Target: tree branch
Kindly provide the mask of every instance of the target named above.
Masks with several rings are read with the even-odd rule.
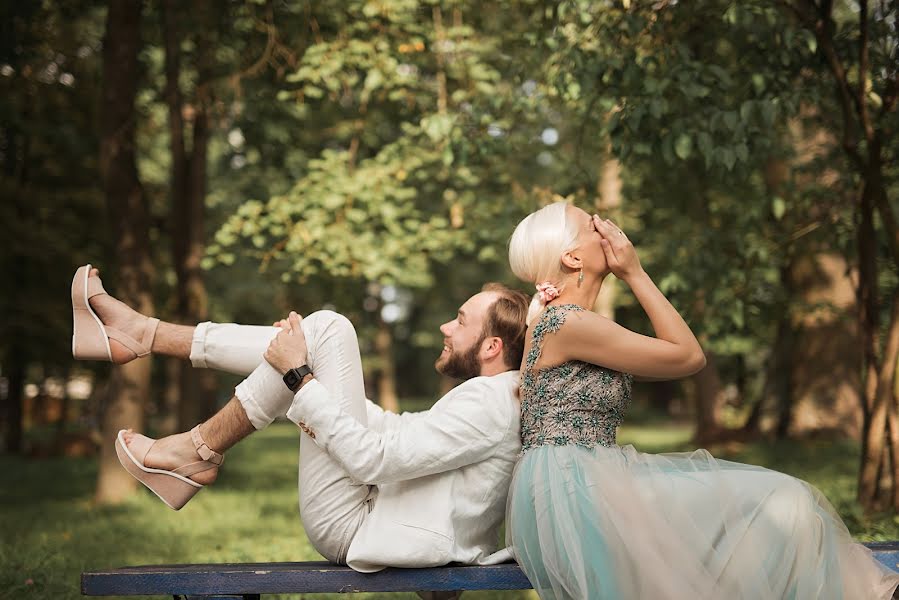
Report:
[[[881,119],[895,108],[899,89],[899,71],[895,71],[892,78],[887,81],[882,99],[883,103],[879,115]]]
[[[860,29],[859,46],[859,68],[857,96],[856,103],[860,121],[867,143],[872,144],[875,133],[870,118],[866,100],[866,94],[868,79],[869,51],[868,4],[868,0],[859,0],[859,25]]]
[[[799,9],[799,8],[786,0],[780,0],[779,3],[781,6],[793,13],[796,18],[801,24],[804,23],[809,24],[809,19]]]
[[[232,78],[239,79],[246,77],[253,77],[259,74],[268,64],[277,45],[277,29],[274,25],[273,11],[269,5],[266,11],[266,20],[261,24],[261,28],[267,33],[267,38],[266,45],[260,57],[254,63],[232,75]]]
[[[439,5],[435,5],[432,10],[432,15],[436,37],[435,52],[435,56],[437,64],[437,71],[436,76],[438,87],[438,96],[437,101],[439,114],[446,114],[448,106],[448,95],[446,71],[444,54],[445,50],[446,38],[445,31],[443,26],[442,13]]]
[[[885,186],[881,184],[880,189],[880,193],[876,195],[875,200],[877,208],[883,222],[887,235],[888,245],[895,265],[899,267],[899,224],[897,224],[896,217],[888,198]]]
[[[804,0],[805,7],[811,9],[813,16],[806,14],[797,7],[786,1],[782,0],[782,4],[790,8],[792,12],[800,17],[806,26],[815,34],[820,50],[823,54],[834,77],[838,91],[843,120],[843,132],[842,145],[847,154],[859,170],[864,170],[866,162],[859,152],[855,132],[854,115],[859,113],[859,108],[865,104],[858,105],[858,95],[854,94],[845,69],[834,47],[833,40],[832,0],[823,0],[820,6],[812,0]]]

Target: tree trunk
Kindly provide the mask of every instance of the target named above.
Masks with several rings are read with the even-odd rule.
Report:
[[[891,452],[891,463],[893,468],[892,477],[893,488],[892,505],[894,511],[899,511],[899,378],[894,372],[892,398],[889,407],[889,417]],[[895,366],[899,369],[899,364]]]
[[[208,121],[207,108],[208,103],[206,79],[209,71],[209,39],[203,32],[208,24],[209,10],[207,3],[195,4],[194,9],[200,22],[204,24],[196,36],[197,73],[200,80],[189,113],[192,121],[190,151],[185,146],[185,105],[179,82],[181,75],[181,33],[178,28],[179,18],[175,1],[166,0],[162,7],[163,32],[165,43],[166,100],[169,114],[170,149],[172,158],[171,189],[172,254],[177,279],[175,319],[179,323],[192,325],[207,319],[207,299],[201,266],[205,245],[204,225],[207,178]],[[180,430],[188,429],[210,415],[215,409],[215,379],[213,373],[205,370],[194,370],[182,364],[179,371],[178,421]]]
[[[707,363],[705,367],[693,376],[696,386],[696,427],[694,438],[697,442],[712,440],[720,433],[720,411],[723,400],[722,388],[717,368],[717,362],[714,353],[706,352]]]
[[[116,233],[115,248],[118,261],[116,272],[119,276],[118,288],[120,299],[144,314],[154,314],[150,285],[154,274],[149,248],[149,210],[138,176],[135,157],[135,101],[139,77],[138,54],[141,46],[140,25],[142,3],[134,0],[109,0],[103,51],[103,90],[102,94],[100,168],[111,224]],[[130,427],[141,430],[148,393],[151,361],[147,359],[140,359],[113,369],[101,423],[102,439],[96,498],[99,503],[114,503],[122,500],[135,489],[136,482],[118,463],[114,447],[117,430]]]
[[[768,365],[765,382],[761,396],[753,408],[742,429],[745,433],[756,434],[761,432],[761,418],[769,397],[773,397],[777,413],[775,431],[776,436],[780,439],[785,438],[790,428],[793,403],[793,376],[795,344],[795,327],[789,310],[782,310],[779,316],[776,336]],[[793,295],[793,286],[790,263],[785,263],[780,270],[780,283],[788,298]]]
[[[890,503],[895,511],[899,505],[899,469],[899,415],[897,415],[896,394],[893,392],[891,401],[888,404],[888,413],[887,424],[889,436],[888,441],[888,454],[889,464],[891,468],[889,474],[889,480],[891,484],[891,490]]]
[[[884,455],[889,413],[895,410],[895,356],[890,354],[899,351],[899,295],[895,291],[886,344],[881,355],[879,342],[877,242],[873,216],[875,205],[880,215],[894,266],[899,268],[899,228],[888,197],[883,175],[883,146],[890,138],[889,122],[895,117],[898,89],[888,83],[880,98],[880,108],[875,110],[868,97],[869,84],[873,85],[872,73],[876,66],[869,61],[871,20],[867,1],[861,1],[857,13],[858,45],[837,44],[838,27],[833,17],[834,2],[785,4],[817,40],[819,53],[833,76],[837,102],[841,109],[842,147],[850,163],[862,182],[860,201],[857,207],[858,225],[856,231],[859,267],[857,302],[859,333],[862,339],[863,399],[861,403],[864,415],[862,456],[858,484],[858,499],[867,508],[877,508],[877,496],[882,487],[881,477],[891,470],[886,468]],[[891,498],[899,497],[898,482],[894,476]]]
[[[772,370],[768,374],[770,381],[770,387],[766,385],[774,397],[774,404],[777,408],[777,424],[774,432],[777,439],[781,440],[787,437],[792,423],[793,407],[793,357],[796,350],[796,333],[790,311],[786,310],[781,314],[780,320],[777,325],[777,342],[774,349],[774,358],[772,362]],[[781,273],[782,281],[785,274]],[[789,272],[785,277],[789,278]]]
[[[899,358],[899,294],[895,294],[893,301],[890,322],[883,354],[883,359],[877,371],[875,394],[869,427],[866,432],[865,445],[859,484],[860,499],[867,506],[875,506],[884,483],[882,480],[888,473],[892,480],[890,501],[896,509],[898,476],[896,463],[889,469],[884,459],[885,441],[899,440],[899,433],[895,415],[890,419],[891,414],[896,411],[896,395],[895,391],[897,362]],[[893,450],[891,456],[895,456],[897,451]]]
[[[611,211],[617,212],[621,205],[621,190],[622,186],[620,162],[611,156],[604,162],[600,170],[600,178],[598,184],[598,199],[596,205],[597,211],[602,214],[606,214]],[[601,315],[614,320],[616,298],[618,293],[617,278],[607,278],[600,290],[593,310]]]
[[[766,383],[766,388],[773,394],[777,411],[777,418],[775,434],[778,439],[784,439],[787,435],[791,426],[794,396],[793,391],[794,359],[796,336],[795,326],[789,310],[783,310],[778,321],[778,329],[771,369],[768,374],[770,384]],[[785,265],[781,270],[781,284],[786,287],[788,297],[792,296],[793,290],[790,265]]]
[[[877,304],[876,242],[874,224],[874,207],[870,182],[866,181],[862,190],[859,209],[860,221],[856,231],[858,248],[859,278],[857,287],[858,309],[858,321],[861,329],[863,357],[862,364],[865,371],[862,407],[864,414],[864,433],[862,441],[862,453],[858,485],[858,498],[863,505],[871,507],[874,503],[878,487],[884,440],[883,432],[886,421],[886,407],[877,406],[878,391],[877,386],[880,367],[878,357],[878,332],[879,322]]]
[[[10,345],[3,364],[9,369],[5,416],[6,422],[5,450],[10,453],[19,454],[23,451],[24,386],[29,358],[24,342],[25,330],[21,319],[12,318],[6,321],[5,333],[9,336]],[[17,189],[11,190],[17,216],[23,224],[28,222],[29,199],[31,195],[28,189],[31,138],[13,123],[8,123],[5,130],[7,145],[5,151],[4,170],[9,178],[16,182]],[[28,284],[29,265],[22,260],[13,259],[9,267],[8,275],[13,286],[10,292],[11,305],[13,309],[23,305]],[[32,122],[33,94],[28,93],[22,116],[22,123]]]
[[[161,436],[169,435],[179,432],[179,409],[181,377],[181,369],[190,368],[181,358],[168,357],[164,358],[165,381],[164,389],[160,395],[157,410],[157,416],[155,420],[155,430]]]
[[[23,449],[23,426],[22,428],[25,378],[25,363],[20,354],[13,348],[9,355],[10,359],[9,364],[8,384],[6,403],[6,419],[7,425],[6,430],[5,449],[7,453],[20,454]]]
[[[795,320],[795,343],[792,358],[792,384],[793,408],[789,425],[789,434],[799,436],[814,432],[827,432],[858,440],[862,430],[858,408],[861,385],[858,366],[860,341],[856,323],[844,317],[855,311],[855,297],[849,265],[842,255],[834,252],[818,252],[797,258],[793,266],[793,282],[795,293],[806,306],[819,307],[805,311]]]
[[[62,447],[68,424],[68,420],[71,404],[71,398],[68,390],[68,386],[71,376],[72,367],[69,365],[62,378],[63,384],[63,395],[60,402],[60,406],[58,418],[55,424],[54,441],[54,446],[58,448]]]
[[[207,184],[207,152],[209,135],[207,105],[207,98],[198,98],[194,121],[187,194],[182,215],[184,219],[183,230],[188,241],[186,252],[181,258],[177,271],[179,284],[178,303],[179,320],[184,324],[193,325],[208,319],[208,309],[207,296],[201,263],[205,250],[205,207]],[[207,369],[194,369],[183,363],[179,409],[181,429],[187,429],[212,415],[216,408],[216,381],[214,372]],[[203,52],[207,51],[203,43],[197,43]],[[205,40],[205,36],[199,36],[199,40]]]
[[[775,437],[781,440],[787,438],[792,422],[794,398],[793,391],[793,353],[795,349],[795,334],[790,314],[781,315],[778,325],[777,345],[775,349],[776,354],[773,363],[773,371],[768,374],[771,379],[770,389],[774,396],[777,415],[775,430]]]
[[[390,326],[378,317],[378,328],[375,338],[375,347],[380,367],[378,378],[378,403],[384,409],[395,413],[399,413],[399,407],[396,386],[395,361],[393,355],[393,338]]]
[[[762,430],[762,416],[766,406],[770,405],[769,398],[773,397],[777,415],[775,433],[780,440],[787,435],[791,422],[793,403],[793,374],[796,331],[790,309],[795,292],[793,273],[795,246],[791,243],[785,247],[784,260],[779,269],[779,283],[783,293],[779,307],[777,329],[773,346],[768,362],[762,392],[742,428],[743,434],[758,435]],[[786,186],[792,168],[783,157],[770,157],[765,165],[764,178],[766,188],[771,197],[781,197],[789,192]],[[802,163],[810,158],[801,149],[808,147],[806,138],[794,134],[792,142]],[[768,215],[770,224],[786,238],[788,229],[773,213]],[[789,132],[804,131],[800,125],[788,128]]]
[[[655,409],[662,409],[666,415],[673,416],[680,416],[675,410],[674,402],[678,389],[678,385],[675,381],[667,380],[654,381],[649,385],[650,401],[650,405]]]

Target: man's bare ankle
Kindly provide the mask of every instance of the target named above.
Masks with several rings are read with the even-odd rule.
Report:
[[[175,357],[186,360],[190,359],[191,350],[195,326],[180,325],[160,320],[151,349],[151,353]]]

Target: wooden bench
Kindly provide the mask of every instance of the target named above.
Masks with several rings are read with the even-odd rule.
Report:
[[[167,595],[210,600],[243,598],[258,600],[262,594],[289,593],[432,592],[434,598],[455,597],[444,592],[472,590],[514,590],[531,589],[531,585],[516,563],[485,566],[451,566],[417,569],[388,569],[372,574],[361,574],[348,568],[325,562],[302,562],[298,563],[265,563],[143,566],[82,573],[82,594],[92,596]],[[866,544],[879,561],[899,572],[899,541]]]
[[[485,566],[450,566],[416,569],[389,568],[376,573],[364,574],[327,562],[299,562],[295,563],[264,563],[142,566],[82,573],[82,595],[100,596],[119,595],[167,595],[206,598],[231,598],[258,599],[262,594],[289,593],[420,592],[450,592],[464,590],[512,590],[531,589],[531,585],[516,563]]]

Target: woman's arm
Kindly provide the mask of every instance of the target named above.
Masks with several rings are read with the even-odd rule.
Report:
[[[553,346],[564,355],[564,360],[581,360],[645,378],[660,379],[670,379],[683,377],[693,374],[705,366],[706,360],[701,347],[684,321],[647,275],[643,273],[641,277],[633,279],[631,286],[639,302],[649,316],[657,337],[646,336],[632,331],[607,318],[588,312],[571,313],[560,330],[559,335]]]
[[[571,359],[582,360],[642,377],[655,378],[678,378],[693,374],[705,366],[706,360],[701,347],[687,324],[642,268],[633,245],[611,221],[595,218],[597,229],[603,236],[602,245],[610,271],[628,284],[650,320],[656,337],[645,336],[629,330],[608,319],[592,313],[573,313],[562,328],[558,347]]]

